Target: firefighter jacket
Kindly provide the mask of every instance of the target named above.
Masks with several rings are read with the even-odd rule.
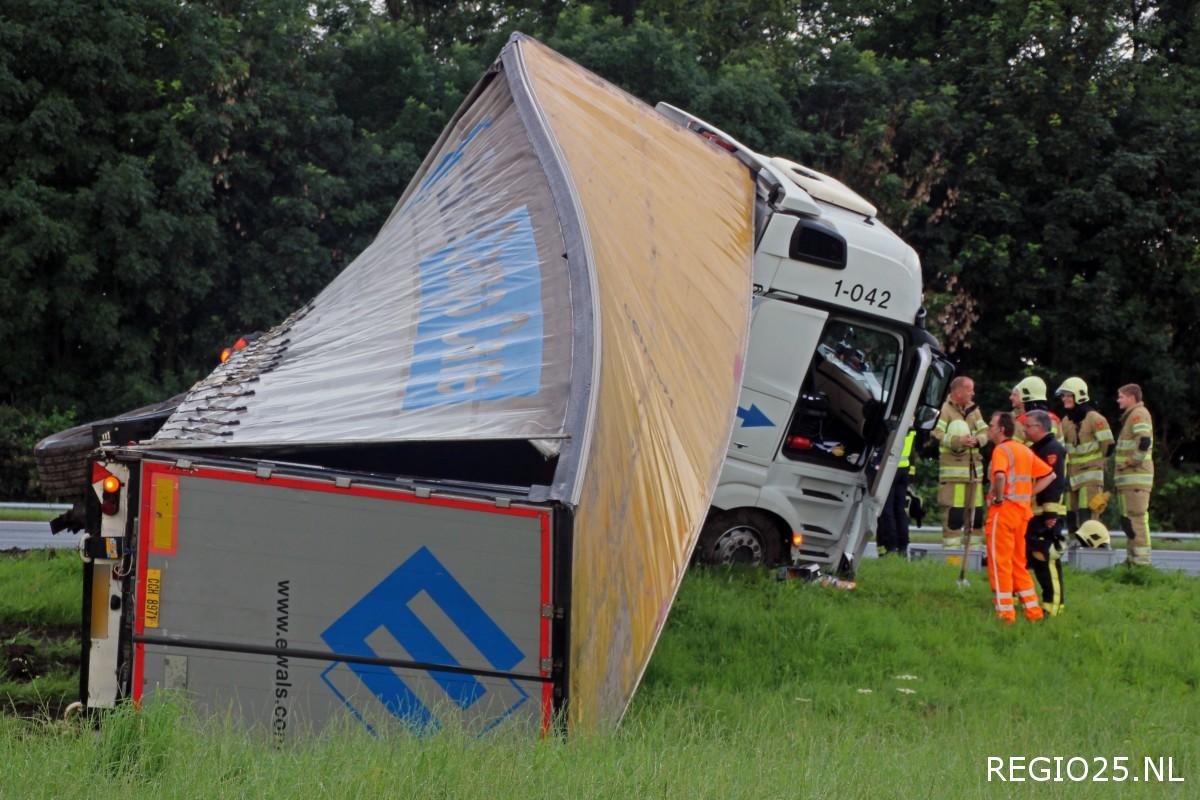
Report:
[[[1032,444],[1030,448],[1035,455],[1051,467],[1055,474],[1055,480],[1034,498],[1033,514],[1050,520],[1066,513],[1066,508],[1063,502],[1063,497],[1067,489],[1066,466],[1067,456],[1065,448],[1053,434],[1049,433],[1038,442]]]
[[[1154,470],[1152,457],[1153,433],[1151,416],[1142,403],[1138,403],[1124,412],[1121,422],[1121,428],[1115,448],[1115,484],[1118,489],[1130,489],[1134,488],[1151,489],[1153,485]]]
[[[983,477],[983,463],[978,444],[987,440],[987,426],[977,405],[973,404],[964,410],[947,398],[941,409],[938,420],[931,434],[939,443],[939,482],[949,481],[966,482],[971,479],[972,469],[977,481]],[[956,420],[962,420],[977,438],[977,443],[974,447],[959,444],[961,436],[947,435],[947,427]]]
[[[1074,410],[1061,420],[1063,436],[1062,442],[1068,453],[1068,477],[1071,490],[1090,484],[1104,484],[1104,459],[1114,444],[1113,433],[1104,417],[1088,404]]]

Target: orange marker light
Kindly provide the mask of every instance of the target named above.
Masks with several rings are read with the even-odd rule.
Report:
[[[802,533],[796,532],[792,536],[792,546],[797,547],[801,546],[803,542],[803,538]]]
[[[221,351],[220,358],[220,362],[225,363],[229,359],[232,354],[233,350],[228,347]]]
[[[121,488],[121,482],[117,477],[110,475],[104,479],[102,486],[105,493],[115,493]]]

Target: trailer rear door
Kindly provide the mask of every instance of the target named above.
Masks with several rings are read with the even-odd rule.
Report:
[[[398,720],[420,727],[440,726],[453,717],[477,731],[508,722],[548,727],[554,695],[551,667],[551,509],[417,494],[388,488],[349,486],[348,482],[212,467],[181,469],[163,462],[142,462],[130,695],[137,701],[164,689],[184,692],[203,712],[220,713],[230,709],[283,739],[348,714],[373,730]]]

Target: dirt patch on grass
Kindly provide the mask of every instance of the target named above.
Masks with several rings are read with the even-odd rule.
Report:
[[[59,716],[66,705],[76,699],[80,661],[80,644],[77,630],[58,628],[34,628],[5,624],[0,626],[0,712],[25,717]]]

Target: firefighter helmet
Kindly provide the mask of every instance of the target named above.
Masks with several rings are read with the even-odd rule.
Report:
[[[1084,380],[1078,377],[1068,377],[1060,386],[1056,391],[1056,396],[1061,396],[1065,394],[1069,394],[1073,395],[1075,402],[1080,404],[1089,402],[1088,386]]]
[[[946,431],[946,435],[950,437],[957,437],[968,436],[971,432],[970,428],[966,421],[962,419],[955,419],[948,424]]]
[[[1081,524],[1076,534],[1079,539],[1087,546],[1093,548],[1107,547],[1110,542],[1110,535],[1105,525],[1101,522],[1097,520],[1089,520]]]
[[[1023,379],[1014,386],[1013,391],[1018,393],[1022,403],[1027,403],[1033,401],[1046,401],[1047,386],[1044,380],[1035,376],[1031,376]]]

